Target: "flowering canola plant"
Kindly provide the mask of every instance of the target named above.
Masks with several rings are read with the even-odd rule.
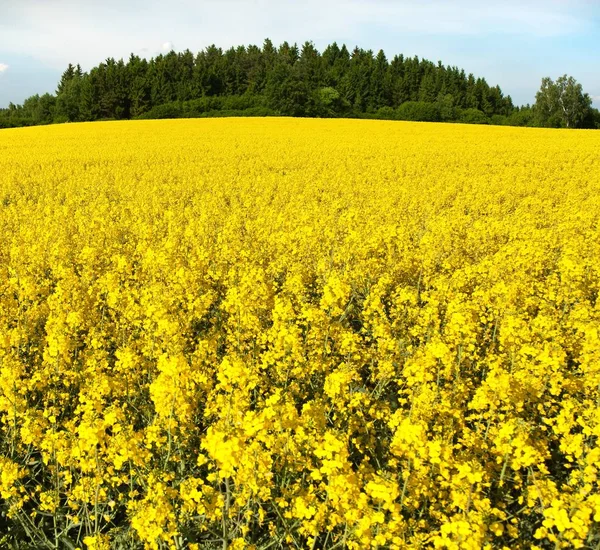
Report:
[[[0,546],[68,549],[340,548],[599,548],[600,532],[600,133],[373,121],[285,119],[281,118],[111,122],[0,131]]]

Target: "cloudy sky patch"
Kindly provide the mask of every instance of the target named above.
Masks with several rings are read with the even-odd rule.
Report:
[[[597,70],[600,47],[600,2],[589,0],[509,0],[487,4],[472,0],[303,0],[170,0],[103,0],[0,0],[0,59],[11,68],[0,85],[0,108],[10,101],[20,102],[29,94],[54,91],[58,78],[68,63],[80,63],[86,71],[108,57],[127,58],[131,52],[148,57],[173,49],[198,51],[213,43],[224,48],[245,44],[261,44],[267,36],[277,45],[284,41],[301,43],[311,39],[320,50],[333,41],[376,51],[382,47],[389,58],[396,54],[415,55],[463,68],[498,85],[518,103],[532,102],[542,77],[572,74],[592,96],[600,96],[600,75]]]

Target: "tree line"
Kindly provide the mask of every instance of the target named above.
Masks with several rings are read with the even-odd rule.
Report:
[[[544,79],[535,106],[515,107],[509,95],[505,96],[499,86],[490,86],[484,78],[477,78],[461,69],[422,59],[397,55],[389,61],[382,49],[377,53],[356,47],[351,51],[344,45],[330,44],[321,54],[310,41],[299,47],[285,42],[277,48],[268,38],[261,47],[250,45],[224,50],[213,45],[195,55],[190,51],[166,53],[148,60],[132,54],[127,61],[110,58],[85,73],[79,65],[69,65],[62,75],[55,94],[34,95],[19,105],[10,104],[9,109],[0,109],[0,127],[6,127],[80,121],[217,116],[269,116],[350,117],[429,121],[450,121],[531,126],[600,127],[600,112],[592,108],[590,98],[573,79],[557,80]],[[565,108],[565,102],[577,107]]]

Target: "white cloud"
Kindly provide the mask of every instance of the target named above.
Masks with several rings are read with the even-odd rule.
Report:
[[[5,72],[9,69],[9,65],[2,63],[0,63],[0,74],[1,74]]]
[[[213,43],[225,47],[241,44],[260,43],[268,36],[277,44],[285,40],[302,42],[310,38],[320,46],[333,40],[344,41],[353,46],[359,39],[364,41],[384,35],[394,36],[400,45],[412,36],[482,36],[493,34],[545,37],[575,34],[593,25],[589,7],[592,3],[585,0],[506,0],[501,3],[482,3],[478,0],[422,0],[418,3],[409,0],[267,0],[173,0],[168,4],[161,0],[106,0],[101,3],[79,0],[20,0],[12,5],[0,22],[0,51],[32,55],[56,66],[62,66],[71,61],[89,67],[108,57],[127,57],[130,52],[164,52],[174,48],[172,41],[161,43],[161,36],[176,36],[179,47],[197,51]]]
[[[164,54],[176,47],[197,52],[212,44],[226,48],[243,44],[261,44],[267,36],[277,45],[284,41],[301,43],[312,39],[320,50],[331,41],[376,50],[383,48],[389,57],[399,53],[414,55],[458,66],[501,85],[506,94],[521,88],[528,90],[519,101],[530,101],[542,75],[569,72],[578,75],[583,67],[590,65],[593,53],[562,47],[570,37],[599,36],[598,2],[587,0],[510,0],[484,3],[479,0],[306,0],[173,0],[168,3],[161,0],[46,0],[0,0],[0,54],[10,64],[12,56],[29,56],[56,71],[62,71],[69,62],[79,63],[86,71],[108,57],[127,58],[131,52],[144,57]],[[596,91],[600,83],[595,73],[583,87]],[[11,9],[1,10],[5,3]]]
[[[513,35],[524,34],[541,37],[562,35],[575,33],[588,25],[582,14],[577,15],[577,0],[570,7],[565,3],[554,0],[539,1],[509,0],[486,3],[470,0],[460,0],[453,2],[438,0],[425,0],[418,3],[405,1],[379,0],[372,2],[361,0],[354,0],[344,3],[348,12],[347,23],[357,25],[367,21],[409,33],[460,35],[483,35],[493,33]]]

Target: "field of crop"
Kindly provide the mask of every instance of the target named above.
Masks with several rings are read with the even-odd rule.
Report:
[[[596,548],[600,547],[600,133],[370,121],[271,119],[219,119],[80,124],[0,131],[0,547],[61,549],[346,548]]]

